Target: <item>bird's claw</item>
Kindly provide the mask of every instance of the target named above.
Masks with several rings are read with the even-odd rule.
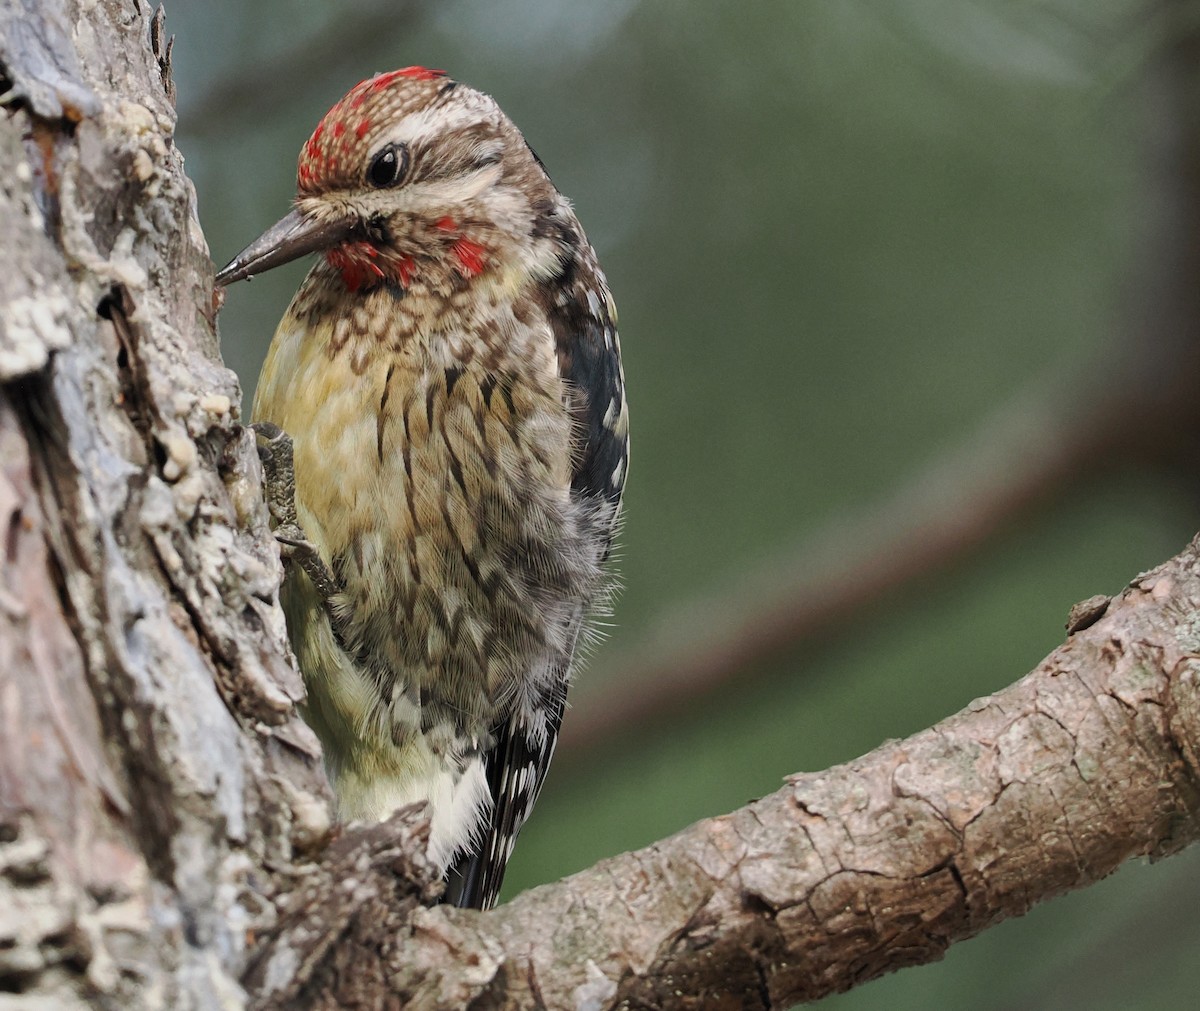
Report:
[[[258,454],[263,467],[263,478],[264,496],[277,531],[284,528],[293,528],[300,531],[295,504],[295,477],[293,444],[290,436],[277,425],[270,422],[260,422],[250,425],[257,438]]]
[[[300,525],[295,502],[296,487],[293,442],[285,431],[272,422],[259,422],[250,426],[257,436],[259,457],[262,463],[264,496],[274,524],[274,533],[284,565],[295,563],[307,574],[328,607],[334,596],[344,590]]]

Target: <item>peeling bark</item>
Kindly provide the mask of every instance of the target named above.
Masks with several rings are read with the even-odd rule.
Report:
[[[316,741],[294,711],[301,694],[277,605],[279,560],[268,530],[253,440],[239,423],[237,382],[218,359],[209,260],[173,136],[173,92],[161,19],[140,3],[10,0],[0,10],[0,71],[10,85],[0,126],[0,233],[7,252],[0,297],[0,1007],[782,1008],[921,961],[1046,897],[1096,881],[1133,854],[1168,855],[1196,839],[1200,742],[1200,558],[1195,544],[1109,602],[1079,611],[1069,641],[1022,681],[926,731],[824,773],[794,776],[779,793],[482,914],[438,907],[424,851],[427,827],[415,809],[382,825],[334,831]]]

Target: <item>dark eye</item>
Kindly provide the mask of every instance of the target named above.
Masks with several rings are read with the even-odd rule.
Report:
[[[389,144],[374,157],[367,172],[367,180],[373,187],[382,188],[393,186],[401,182],[408,168],[408,151],[404,144]]]

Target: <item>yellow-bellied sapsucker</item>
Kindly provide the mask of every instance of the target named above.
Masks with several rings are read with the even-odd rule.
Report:
[[[514,839],[538,795],[553,752],[577,649],[609,587],[603,570],[617,523],[627,464],[627,415],[613,303],[603,274],[575,215],[521,134],[491,98],[426,68],[410,67],[362,81],[329,111],[301,151],[295,209],[219,272],[222,286],[310,253],[321,253],[276,330],[258,385],[253,419],[279,427],[294,452],[294,520],[283,539],[292,556],[281,593],[291,640],[309,691],[305,714],[321,739],[342,818],[383,819],[402,804],[423,800],[431,806],[430,854],[446,872],[448,900],[487,909],[496,899]]]

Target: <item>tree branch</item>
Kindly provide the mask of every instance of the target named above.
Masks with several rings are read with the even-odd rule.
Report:
[[[1194,617],[1200,606],[1200,556],[1195,542],[1180,556],[1135,581],[1092,626],[1078,631],[1026,678],[931,728],[824,773],[792,776],[784,789],[731,814],[705,821],[643,850],[616,857],[560,882],[532,890],[487,915],[445,908],[417,909],[407,918],[379,914],[380,897],[395,886],[385,858],[355,880],[374,900],[331,921],[329,903],[343,883],[342,873],[327,873],[285,935],[264,942],[249,980],[261,1006],[336,1007],[359,976],[387,979],[391,994],[412,1008],[709,1007],[783,1008],[839,991],[896,969],[939,959],[947,947],[1054,895],[1093,883],[1135,855],[1165,856],[1200,836],[1200,643]],[[338,951],[341,973],[296,974],[284,988],[269,985],[274,964],[304,962],[306,948],[296,937],[352,936]]]

